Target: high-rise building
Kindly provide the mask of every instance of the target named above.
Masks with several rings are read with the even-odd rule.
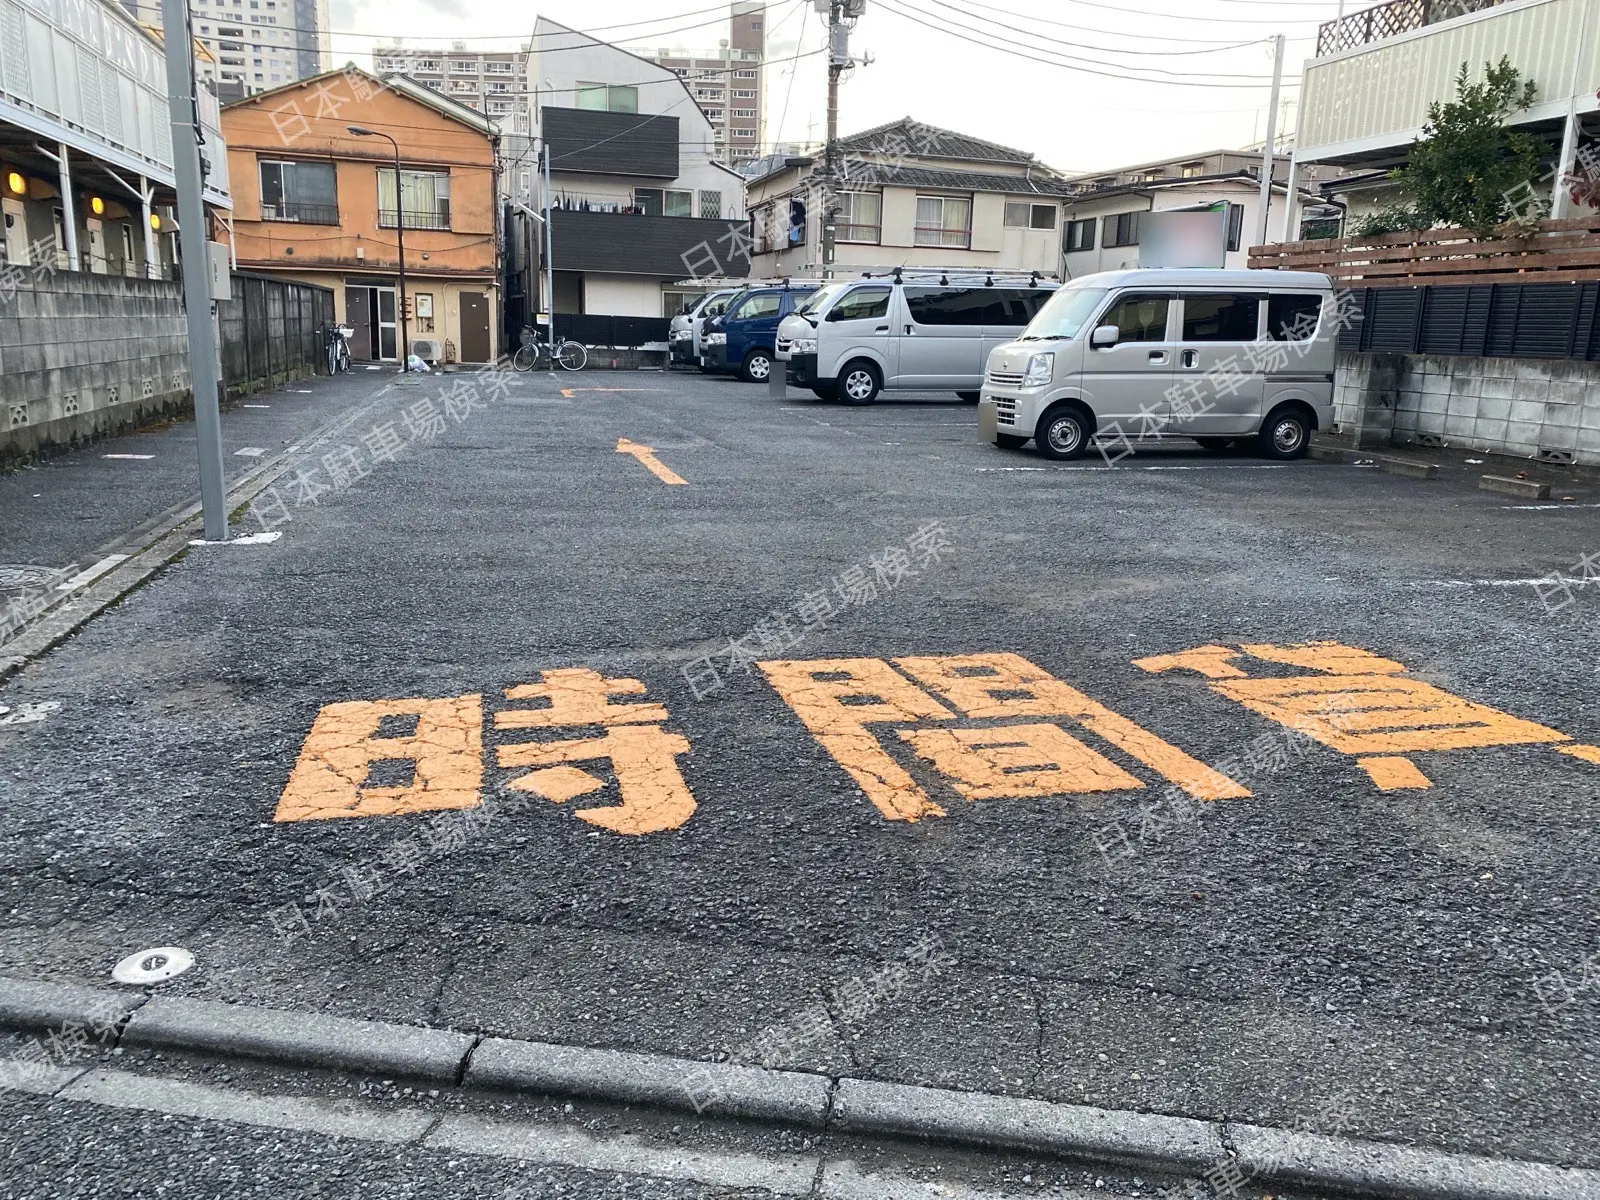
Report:
[[[468,50],[465,42],[454,42],[449,49],[377,45],[373,50],[374,71],[379,77],[393,73],[402,74],[425,86],[493,119],[505,133],[525,135],[528,131],[527,72],[528,50],[526,45],[520,50]]]
[[[715,50],[686,50],[668,47],[633,51],[637,56],[671,70],[683,79],[713,126],[716,158],[724,163],[741,164],[759,157],[765,138],[765,47],[767,3],[763,0],[731,0],[729,34]]]
[[[327,0],[190,0],[194,39],[215,57],[214,83],[209,66],[206,73],[217,95],[225,102],[279,87],[332,69],[331,34]],[[157,29],[162,26],[161,0],[122,0],[123,6],[137,21]]]

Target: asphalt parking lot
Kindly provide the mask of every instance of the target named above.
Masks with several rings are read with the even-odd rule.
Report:
[[[2,725],[0,974],[99,981],[121,956],[147,945],[185,945],[199,965],[167,986],[180,994],[488,1031],[504,1036],[752,1062],[1598,1166],[1597,880],[1593,812],[1600,789],[1600,588],[1548,583],[1600,549],[1595,487],[1565,505],[1528,505],[1476,490],[1470,471],[1422,482],[1356,466],[1211,455],[1179,439],[1119,461],[1057,464],[980,443],[974,408],[944,395],[852,408],[692,374],[522,375],[475,406],[447,405],[448,378],[401,390],[344,459],[311,461],[278,488],[271,545],[200,547],[1,687],[0,705],[59,703],[45,721]]]

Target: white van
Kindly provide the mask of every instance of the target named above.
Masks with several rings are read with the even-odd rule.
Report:
[[[778,360],[787,360],[787,382],[813,391],[817,396],[859,405],[870,404],[882,390],[955,391],[962,399],[977,403],[990,351],[1020,334],[1053,294],[1056,284],[1025,275],[1014,280],[982,275],[952,282],[949,272],[910,277],[866,278],[833,282],[820,289],[780,324],[776,349]]]
[[[1097,436],[1101,443],[1187,437],[1214,451],[1248,440],[1273,459],[1295,459],[1307,453],[1312,431],[1331,427],[1338,320],[1332,282],[1323,274],[1264,270],[1152,269],[1109,272],[1078,278],[1056,292],[1020,338],[994,349],[988,360],[979,413],[981,436],[1002,448],[1020,448],[1031,438],[1045,458],[1079,458]]]
[[[688,310],[672,318],[669,327],[670,362],[674,364],[699,364],[703,352],[702,341],[705,324],[710,318],[721,315],[730,300],[739,294],[743,288],[730,288],[707,293]]]

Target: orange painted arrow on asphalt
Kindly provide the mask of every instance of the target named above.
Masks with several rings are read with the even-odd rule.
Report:
[[[658,478],[663,482],[670,485],[686,485],[688,482],[659,461],[655,456],[653,449],[646,445],[634,443],[625,438],[619,438],[616,447],[616,453],[632,455]]]

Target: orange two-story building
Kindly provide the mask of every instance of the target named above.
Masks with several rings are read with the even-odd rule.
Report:
[[[403,223],[405,282],[410,308],[405,330],[414,352],[441,361],[492,362],[497,356],[496,126],[480,114],[399,76],[381,80],[352,68],[307,79],[233,103],[222,110],[221,124],[234,186],[233,234],[239,269],[321,284],[334,290],[337,318],[353,328],[352,357],[366,361],[398,361],[400,347],[399,246]],[[396,147],[401,162],[396,186]]]

